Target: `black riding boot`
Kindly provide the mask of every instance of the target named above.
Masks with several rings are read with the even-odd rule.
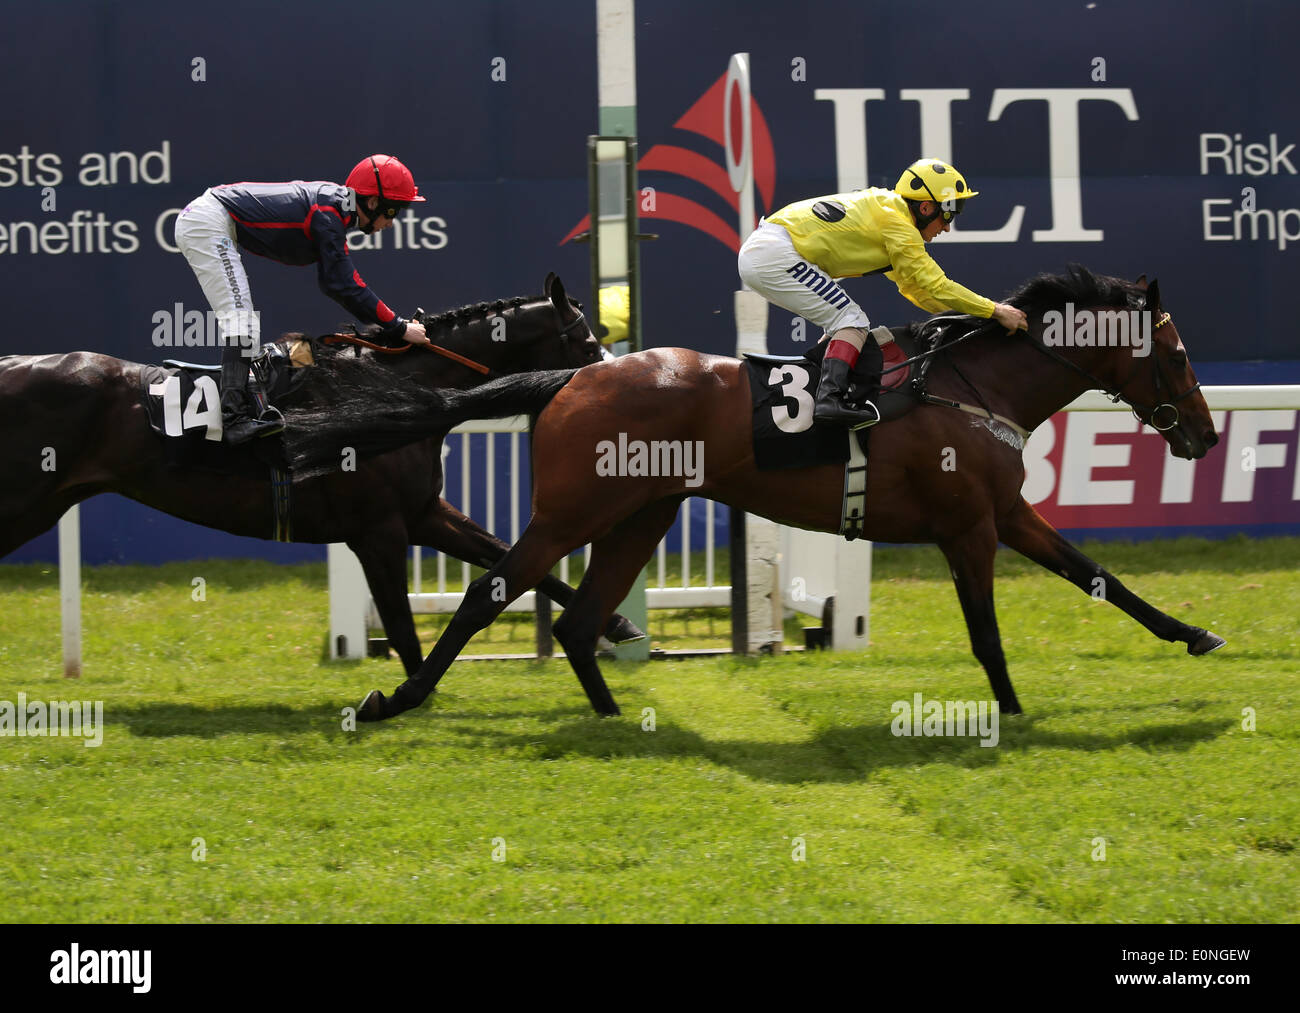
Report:
[[[231,445],[242,444],[256,437],[267,436],[281,432],[284,427],[283,419],[278,410],[270,407],[256,419],[250,412],[250,408],[255,408],[255,403],[247,390],[248,364],[241,354],[242,349],[234,344],[239,338],[229,338],[230,343],[223,352],[221,375],[221,394],[223,441]]]
[[[848,390],[851,371],[847,361],[827,355],[823,360],[814,410],[814,422],[840,424],[855,430],[872,425],[880,421],[880,414],[873,402],[864,400],[860,405],[849,407],[844,400]],[[868,341],[875,343],[869,336]]]

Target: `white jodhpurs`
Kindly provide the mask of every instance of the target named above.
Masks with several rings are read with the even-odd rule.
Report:
[[[211,307],[216,314],[223,345],[228,344],[231,338],[245,338],[243,355],[255,355],[260,346],[260,321],[252,303],[247,276],[243,267],[233,221],[225,207],[208,190],[185,207],[177,217],[175,228],[176,243],[192,268]]]
[[[868,316],[835,281],[819,268],[799,256],[785,228],[762,220],[758,227],[743,244],[738,257],[739,274],[744,283],[774,304],[803,317],[832,335],[844,328],[861,328],[865,333],[870,327]]]

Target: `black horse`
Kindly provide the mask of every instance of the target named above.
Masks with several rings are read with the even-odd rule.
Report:
[[[53,355],[0,357],[0,470],[7,478],[0,492],[0,558],[52,527],[70,506],[99,493],[114,492],[186,520],[239,535],[274,538],[273,477],[256,444],[242,447],[211,446],[202,464],[178,463],[149,424],[141,400],[143,365],[89,351]],[[499,560],[509,547],[442,499],[441,434],[324,477],[293,480],[290,492],[290,541],[313,543],[345,542],[359,557],[389,641],[410,675],[423,659],[407,597],[406,549],[423,544],[485,569]],[[305,370],[288,405],[326,404],[336,385],[363,372],[383,390],[387,383],[463,389],[503,374],[581,366],[601,359],[600,347],[579,308],[552,273],[541,297],[485,303],[426,318],[427,335],[450,356],[418,348],[397,355],[376,349],[321,355],[318,364]],[[537,587],[563,607],[573,598],[573,588],[549,575]],[[632,624],[616,616],[606,634],[619,643],[643,636]]]

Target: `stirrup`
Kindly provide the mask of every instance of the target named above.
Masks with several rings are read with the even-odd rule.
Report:
[[[228,420],[223,417],[223,441],[230,445],[240,445],[253,439],[275,435],[282,432],[285,426],[283,418],[277,410],[270,409],[261,417],[256,419],[246,415],[238,415]],[[272,410],[276,417],[269,417]]]
[[[851,406],[839,400],[823,400],[814,407],[814,423],[842,425],[851,430],[866,428],[879,422],[881,418],[879,411],[871,401],[864,401],[861,405]],[[873,416],[862,420],[861,416],[868,413]]]
[[[866,421],[850,425],[849,430],[856,431],[875,425],[881,421],[881,415],[879,410],[872,401],[867,400],[862,402],[857,406],[857,410],[864,411],[870,410],[875,417]]]

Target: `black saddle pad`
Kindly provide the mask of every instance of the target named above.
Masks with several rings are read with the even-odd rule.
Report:
[[[226,471],[268,466],[284,468],[285,458],[282,441],[278,436],[258,439],[239,447],[230,447],[223,442],[219,373],[202,365],[168,366],[144,365],[141,371],[141,401],[151,428],[164,442],[164,451],[168,464]],[[264,400],[263,390],[270,390],[273,401],[296,388],[305,371],[291,367],[287,349],[279,345],[270,345],[254,368],[250,392]]]
[[[207,372],[171,367],[148,365],[142,369],[142,399],[152,430],[170,442],[181,441],[191,448],[207,443],[221,445],[222,433],[219,378]]]
[[[761,471],[807,467],[848,461],[848,449],[844,427],[814,425],[812,416],[820,365],[806,359],[781,359],[752,356],[745,359],[751,393],[753,446],[756,465]]]
[[[747,355],[745,359],[751,388],[753,441],[756,466],[761,470],[777,470],[847,462],[849,454],[844,427],[836,425],[815,425],[811,419],[826,343],[822,341],[803,356]],[[856,371],[850,381],[849,402],[873,397],[885,423],[910,411],[917,401],[906,384],[899,390],[880,390],[863,379]],[[916,354],[916,347],[908,328],[895,328],[890,331],[907,357]],[[871,428],[856,431],[864,454]]]

